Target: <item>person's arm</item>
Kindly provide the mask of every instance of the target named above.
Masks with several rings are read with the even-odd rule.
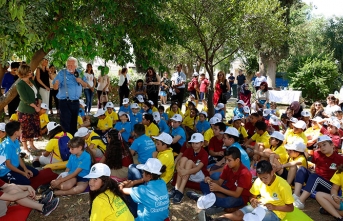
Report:
[[[82,170],[82,168],[77,168],[73,173],[69,174],[66,176],[62,178],[61,178],[51,181],[51,186],[54,187],[55,187],[62,183],[75,177],[77,177],[77,176]]]
[[[250,137],[249,140],[245,142],[243,146],[246,146],[244,147],[254,149],[254,146],[253,146],[249,144],[253,141]]]
[[[229,81],[226,80],[227,91],[230,91],[231,88],[230,87]]]
[[[340,188],[341,187],[336,184],[333,184],[333,185],[330,192],[331,192],[331,196],[334,201],[338,204],[340,204],[341,198],[342,197],[338,196],[338,192]]]
[[[295,209],[294,208],[293,204],[286,204],[281,206],[277,206],[270,203],[268,203],[263,206],[266,206],[268,210],[274,211],[274,210],[276,211],[287,212],[291,212]]]
[[[40,74],[40,68],[37,68],[36,73],[36,78],[37,82],[47,90],[50,90],[50,88],[44,84],[40,77],[41,72]]]
[[[221,185],[223,181],[224,180],[219,179],[221,182],[215,183],[217,182],[211,182],[209,183],[210,189],[213,192],[220,192],[226,195],[231,196],[236,198],[240,197],[244,189],[241,187],[237,186],[236,190],[234,191],[223,188]],[[218,184],[220,183],[220,185]]]
[[[178,142],[181,138],[181,136],[180,135],[176,135],[176,137],[175,135],[172,142],[173,144]]]
[[[28,174],[29,177],[27,178],[33,177],[33,175],[32,171],[28,170],[24,162],[21,157],[18,156],[19,158],[20,165],[23,170],[24,170],[25,174]]]
[[[48,157],[51,153],[52,152],[46,151],[45,151],[41,154],[45,157]]]
[[[30,196],[30,193],[27,191],[22,191],[18,192],[14,194],[9,194],[5,192],[0,196],[0,200],[12,202],[15,202],[16,201],[24,198]]]
[[[26,177],[27,177],[27,174],[23,171],[12,165],[10,160],[6,160],[5,163],[6,167],[10,170],[14,172],[18,173]]]

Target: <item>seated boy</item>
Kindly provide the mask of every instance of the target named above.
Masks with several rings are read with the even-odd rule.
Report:
[[[140,108],[138,104],[136,103],[134,103],[130,105],[131,110],[130,119],[131,124],[132,128],[132,132],[133,131],[134,125],[139,124],[137,123],[142,123],[142,113],[138,112],[140,111]]]
[[[285,180],[278,176],[276,176],[270,163],[270,162],[264,160],[257,163],[256,170],[258,177],[255,181],[250,190],[250,192],[252,195],[250,199],[250,205],[246,206],[243,208],[234,212],[234,213],[225,214],[222,216],[231,220],[243,220],[243,216],[248,213],[250,213],[258,206],[262,206],[266,213],[262,221],[277,220],[282,220],[286,216],[287,212],[292,212],[294,209],[293,204],[294,200],[292,196],[292,190],[289,184]],[[262,198],[256,198],[259,194]]]
[[[172,130],[171,134],[173,138],[173,141],[171,145],[173,152],[178,153],[180,153],[180,150],[186,140],[186,134],[184,130],[181,126],[182,120],[182,116],[179,114],[175,114],[170,118]]]
[[[246,130],[242,125],[242,119],[240,117],[236,116],[234,116],[232,122],[233,120],[232,126],[238,130],[239,134],[239,143],[242,144],[248,140],[248,135]]]
[[[119,112],[124,112],[128,114],[131,114],[131,110],[129,102],[130,102],[129,98],[124,98],[123,100],[122,107],[121,105],[118,111],[118,116],[119,114]]]
[[[40,135],[43,135],[47,133],[47,125],[49,122],[48,114],[46,113],[48,109],[48,105],[44,103],[41,103],[41,110],[39,111],[40,125]]]
[[[95,115],[93,116],[98,118],[98,121],[97,126],[95,131],[100,135],[104,135],[107,131],[113,128],[113,121],[110,117],[105,115],[105,110],[101,108],[100,107]]]
[[[206,120],[207,116],[207,112],[203,111],[199,113],[199,119],[196,125],[196,132],[200,133],[204,135],[205,131],[207,131],[210,127],[210,123]]]
[[[226,127],[225,123],[219,122],[214,125],[213,129],[214,135],[210,140],[208,147],[210,157],[209,158],[209,164],[208,169],[211,169],[210,174],[217,172],[220,172],[222,171],[224,164],[219,166],[215,165],[216,163],[224,158],[223,141],[223,135],[225,131]],[[215,178],[213,179],[218,179],[219,177]],[[219,176],[220,173],[217,175]]]
[[[105,106],[106,111],[105,114],[107,116],[111,118],[113,125],[115,125],[118,120],[119,120],[118,115],[114,110],[114,104],[111,102],[107,102]]]
[[[75,137],[82,137],[87,145],[89,150],[92,151],[93,155],[96,157],[102,157],[106,150],[106,145],[103,141],[101,137],[95,132],[84,127],[82,127],[78,129],[79,130],[75,133]]]
[[[204,180],[205,176],[209,176],[207,169],[208,159],[208,155],[206,151],[202,148],[204,139],[202,134],[198,133],[194,133],[191,137],[190,143],[192,143],[192,148],[187,148],[183,154],[182,158],[178,161],[176,166],[177,174],[177,178],[175,186],[169,193],[169,198],[173,199],[173,203],[177,204],[182,202],[184,189],[188,180],[199,183]]]
[[[212,117],[209,122],[210,126],[210,128],[204,132],[203,137],[204,135],[204,147],[208,147],[209,143],[211,139],[214,135],[213,131],[214,125],[217,123],[222,121],[216,117]]]
[[[263,152],[263,150],[270,147],[269,141],[270,137],[267,131],[267,125],[265,122],[261,121],[257,121],[255,124],[255,134],[246,142],[244,144],[245,147],[251,149],[251,151],[252,155],[254,150],[261,152]],[[256,159],[254,160],[258,160],[259,156],[255,154],[254,156]],[[255,141],[255,145],[249,145],[254,141]],[[249,150],[248,154],[250,152]]]

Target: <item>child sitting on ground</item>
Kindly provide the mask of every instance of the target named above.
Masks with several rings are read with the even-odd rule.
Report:
[[[239,143],[242,144],[248,140],[248,135],[245,129],[242,125],[242,120],[239,116],[235,116],[234,115],[233,120],[232,126],[238,130],[239,134]]]
[[[269,140],[270,137],[267,131],[267,125],[265,122],[261,121],[257,121],[255,124],[255,128],[256,133],[244,144],[245,147],[251,149],[252,151],[247,150],[247,152],[255,153],[254,152],[254,151],[263,152],[264,149],[270,147]],[[259,159],[259,155],[255,154],[254,156],[254,160],[258,160]],[[255,145],[249,145],[254,141],[255,141]]]
[[[158,108],[158,112],[160,113],[161,119],[162,119],[167,122],[168,122],[169,118],[168,119],[168,115],[169,114],[165,113],[165,109],[164,106],[160,105]]]
[[[143,117],[142,123],[145,127],[145,133],[148,137],[157,136],[159,133],[159,129],[156,122],[155,122],[153,117],[152,114],[144,114]]]
[[[118,111],[118,116],[120,112],[124,112],[128,114],[132,113],[131,112],[130,106],[129,102],[130,104],[129,98],[124,98],[123,100],[122,107],[121,105]]]
[[[181,148],[186,140],[186,134],[184,130],[181,126],[182,118],[182,116],[178,114],[175,114],[171,119],[170,117],[172,130],[171,134],[173,138],[173,140],[171,146],[173,150],[174,153],[179,153]]]
[[[183,114],[180,109],[177,102],[173,102],[170,106],[166,111],[168,115],[168,117],[170,122],[170,118],[172,118],[175,114],[179,114],[183,119]]]
[[[128,113],[120,111],[119,113],[119,117],[120,121],[116,123],[117,124],[113,127],[116,129],[120,132],[125,142],[128,142],[128,140],[130,136],[132,128],[130,120],[130,117]]]
[[[238,102],[237,100],[237,105],[234,109],[233,112],[234,116],[239,116],[237,117],[243,118],[244,116],[244,111],[243,109],[244,105],[244,101],[240,100]]]
[[[41,103],[41,110],[39,111],[40,125],[40,134],[41,136],[47,133],[47,125],[49,122],[48,114],[46,113],[48,109],[48,105],[44,103]]]
[[[210,126],[211,127],[207,130],[205,132],[203,136],[204,136],[204,147],[207,148],[210,140],[214,135],[213,130],[215,124],[219,122],[222,122],[216,117],[212,117],[209,122]]]
[[[184,119],[185,117],[190,115],[190,111],[194,109],[196,109],[196,105],[195,101],[188,101],[187,103],[186,101],[185,107],[186,105],[186,110],[184,115],[183,116]]]
[[[286,133],[285,136],[284,144],[290,144],[296,141],[297,140],[302,140],[304,144],[307,144],[307,139],[305,134],[304,133],[305,129],[306,131],[306,124],[304,121],[300,120],[295,123],[291,124],[293,125],[293,129]]]
[[[215,113],[217,114],[218,112],[221,116],[221,120],[224,120],[225,118],[225,114],[226,114],[224,110],[225,110],[225,105],[222,103],[218,103],[215,108]]]
[[[131,111],[130,118],[132,128],[133,130],[134,125],[140,123],[142,123],[142,113],[138,112],[140,111],[140,108],[138,104],[136,103],[132,103],[130,107],[131,107]]]
[[[320,133],[324,135],[328,135],[331,139],[335,147],[335,151],[337,152],[341,147],[341,139],[339,133],[340,125],[339,121],[335,120],[331,121],[332,120],[328,121],[328,125],[327,128],[324,127],[320,124],[318,124],[318,125],[320,129]]]
[[[100,107],[95,115],[93,116],[98,118],[97,126],[95,132],[101,136],[107,133],[107,131],[113,128],[113,121],[110,117],[105,115],[105,110],[101,108]]]
[[[155,106],[153,101],[151,100],[149,100],[147,101],[151,104],[151,108],[152,112],[157,112],[158,110]]]
[[[152,114],[153,110],[152,112],[152,106],[150,102],[149,101],[145,101],[142,105],[141,113],[144,115],[145,114]]]
[[[81,137],[86,142],[88,150],[91,151],[93,156],[96,157],[102,157],[105,152],[107,148],[106,145],[100,136],[95,132],[84,127],[82,127],[78,129],[79,130],[75,133],[75,137]]]
[[[153,117],[155,122],[156,122],[159,129],[161,133],[164,132],[168,134],[170,133],[170,128],[167,124],[166,121],[160,118],[160,113],[158,112],[153,112]]]
[[[276,116],[279,117],[280,117],[280,113],[278,109],[277,108],[277,103],[275,102],[270,102],[270,104],[271,114]]]
[[[184,127],[187,133],[187,135],[188,137],[195,133],[195,127],[199,118],[198,117],[198,111],[195,107],[194,109],[190,110],[189,116],[188,114],[183,120],[182,124]]]
[[[226,129],[226,125],[224,123],[220,122],[214,124],[213,131],[214,135],[210,140],[208,147],[210,157],[209,160],[209,166],[212,166],[219,161],[224,158],[223,141],[223,135]],[[215,171],[220,172],[221,172],[222,167],[220,168],[216,168],[216,170],[210,172],[210,173]]]
[[[199,133],[203,134],[204,136],[205,131],[206,131],[211,127],[209,122],[205,119],[207,119],[207,112],[203,111],[199,113],[199,120],[197,121],[196,128],[196,132]]]
[[[114,110],[114,104],[111,102],[107,102],[105,106],[105,111],[106,109],[105,115],[111,119],[112,120],[112,124],[115,125],[118,120],[119,120],[118,115]]]
[[[6,124],[4,123],[0,123],[0,145],[1,143],[3,140],[3,139],[6,135],[5,128]]]

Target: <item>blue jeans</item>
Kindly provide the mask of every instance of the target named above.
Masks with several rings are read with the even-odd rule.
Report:
[[[307,169],[303,167],[300,167],[297,172],[296,175],[294,183],[295,182],[302,184],[306,183],[306,186],[302,189],[310,193],[312,193],[315,191],[319,191],[327,193],[330,193],[331,187],[332,189],[332,184],[331,182],[326,180],[320,176],[314,173],[312,173]]]
[[[266,214],[262,221],[280,221],[280,219],[274,212],[269,210],[265,210],[266,212]],[[246,206],[241,209],[240,210],[244,213],[242,214],[250,213],[255,209],[250,205],[249,205],[247,206]]]
[[[59,99],[60,109],[60,123],[62,127],[65,131],[71,133],[73,136],[77,130],[77,121],[79,110],[79,100],[73,100],[61,99],[60,101]]]
[[[95,94],[90,90],[92,89],[84,89],[84,93],[86,98],[86,103],[85,103],[86,105],[85,112],[88,113],[90,112],[92,105],[93,94]]]
[[[31,181],[26,177],[21,174],[18,173],[13,171],[9,171],[5,176],[1,177],[0,178],[6,183],[13,183],[19,185],[30,185],[31,183]],[[30,166],[26,165],[27,169],[31,171],[33,173],[33,177],[37,176],[39,173],[40,172],[36,169]],[[22,171],[24,171],[23,170],[21,166],[18,166],[18,169]]]
[[[218,207],[227,208],[232,208],[244,205],[244,202],[241,196],[237,198],[229,196],[225,197],[217,197],[216,195],[216,200],[214,205]],[[208,184],[202,181],[201,183],[200,181],[200,187],[203,194],[206,195],[210,193],[211,193],[210,189]],[[227,187],[223,185],[221,186],[226,189],[227,189]]]
[[[128,168],[128,180],[138,180],[142,178],[143,178],[142,170],[141,172],[140,170],[136,168],[137,164],[130,164]]]

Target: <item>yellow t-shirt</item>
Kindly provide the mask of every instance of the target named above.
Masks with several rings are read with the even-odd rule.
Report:
[[[88,146],[91,146],[89,145],[94,144],[94,148],[98,148],[103,152],[105,152],[106,148],[106,146],[103,142],[98,134],[93,131],[91,131],[90,136],[85,141]]]
[[[203,107],[202,111],[206,111],[204,112],[208,113],[208,107],[206,106],[207,107]]]
[[[174,172],[174,156],[171,148],[168,148],[168,149],[161,152],[158,152],[157,156],[157,160],[158,158],[161,162],[163,166],[164,164],[166,167],[166,172],[161,175],[161,179],[165,181],[166,183],[166,184],[172,179]]]
[[[113,122],[111,118],[107,116],[103,119],[98,119],[97,127],[101,130],[107,130],[113,128]]]
[[[83,125],[83,121],[82,117],[78,115],[77,124],[77,128],[78,128],[82,127],[80,126]]]
[[[304,133],[307,139],[312,139],[316,137],[317,137],[317,138],[323,134],[320,133],[320,129],[319,128],[315,129],[314,129],[311,127],[307,129],[304,132]]]
[[[238,131],[241,135],[242,133],[243,138],[247,138],[248,136],[248,135],[245,128],[242,126],[241,125]]]
[[[46,146],[45,150],[53,154],[53,158],[59,161],[63,161],[61,157],[60,158],[60,153],[58,144],[58,140],[57,138],[54,138],[50,139]],[[64,136],[64,132],[61,132],[57,134],[56,133],[55,137],[60,137]],[[67,133],[67,136],[71,139],[74,137],[69,133]]]
[[[210,140],[214,135],[212,128],[209,128],[209,129],[205,131],[204,136],[204,141],[205,141],[209,142]]]
[[[159,134],[159,129],[156,125],[155,123],[150,123],[150,125],[149,126],[145,125],[145,133],[148,137],[153,136],[158,136]]]
[[[337,174],[337,171],[332,177],[330,180],[332,183],[337,185],[341,187],[342,190],[343,188],[343,172],[342,172],[339,174]]]
[[[167,112],[168,116],[168,120],[169,119],[175,115],[173,114],[180,114],[182,117],[183,119],[184,115],[181,111],[179,107],[178,110],[176,113],[171,110],[168,110]]]
[[[152,112],[158,112],[158,110],[154,105],[152,108]]]
[[[9,120],[10,121],[18,121],[18,115],[19,114],[15,113],[13,114],[12,114]]]
[[[294,159],[290,158],[289,161],[290,162],[301,162],[301,166],[302,166],[307,169],[307,162],[305,156],[301,155],[300,155]]]
[[[282,165],[283,164],[287,163],[287,161],[289,157],[286,149],[283,144],[277,148],[275,147],[271,147],[271,149],[274,153],[279,155],[280,158],[279,161]]]
[[[256,196],[261,195],[260,201],[262,205],[264,204],[271,203],[272,205],[281,206],[288,204],[293,204],[294,200],[292,196],[292,190],[289,184],[282,178],[278,176],[277,175],[274,181],[270,186],[266,185],[258,178],[253,184],[250,190],[250,193]],[[281,220],[286,216],[287,212],[283,212],[274,210],[273,211]]]
[[[298,133],[300,134],[295,134],[292,129],[292,131],[289,132],[285,137],[286,144],[291,144],[295,142],[297,140],[302,139],[305,145],[307,144],[307,140],[308,141],[306,136],[304,132]]]
[[[266,131],[261,135],[260,135],[256,133],[250,138],[255,141],[257,142],[255,143],[263,143],[264,145],[264,147],[265,149],[270,147],[269,141],[270,137],[267,131]]]
[[[110,113],[109,114],[107,110],[106,109],[105,115],[109,117],[110,117],[113,122],[114,125],[115,123],[115,122],[119,120],[118,115],[115,111],[113,111]]]
[[[90,217],[90,221],[102,221],[106,220],[110,221],[114,220],[127,221],[134,221],[134,218],[129,209],[125,203],[120,197],[113,194],[110,190],[106,190],[105,192],[98,195],[94,200],[92,204],[92,208]]]
[[[49,121],[48,114],[45,113],[39,116],[40,120],[40,127],[41,129],[49,123]]]
[[[195,123],[198,119],[198,116],[195,120],[194,116],[192,119],[190,116],[186,116],[183,120],[182,124],[185,126],[187,126],[192,129],[194,130]]]

